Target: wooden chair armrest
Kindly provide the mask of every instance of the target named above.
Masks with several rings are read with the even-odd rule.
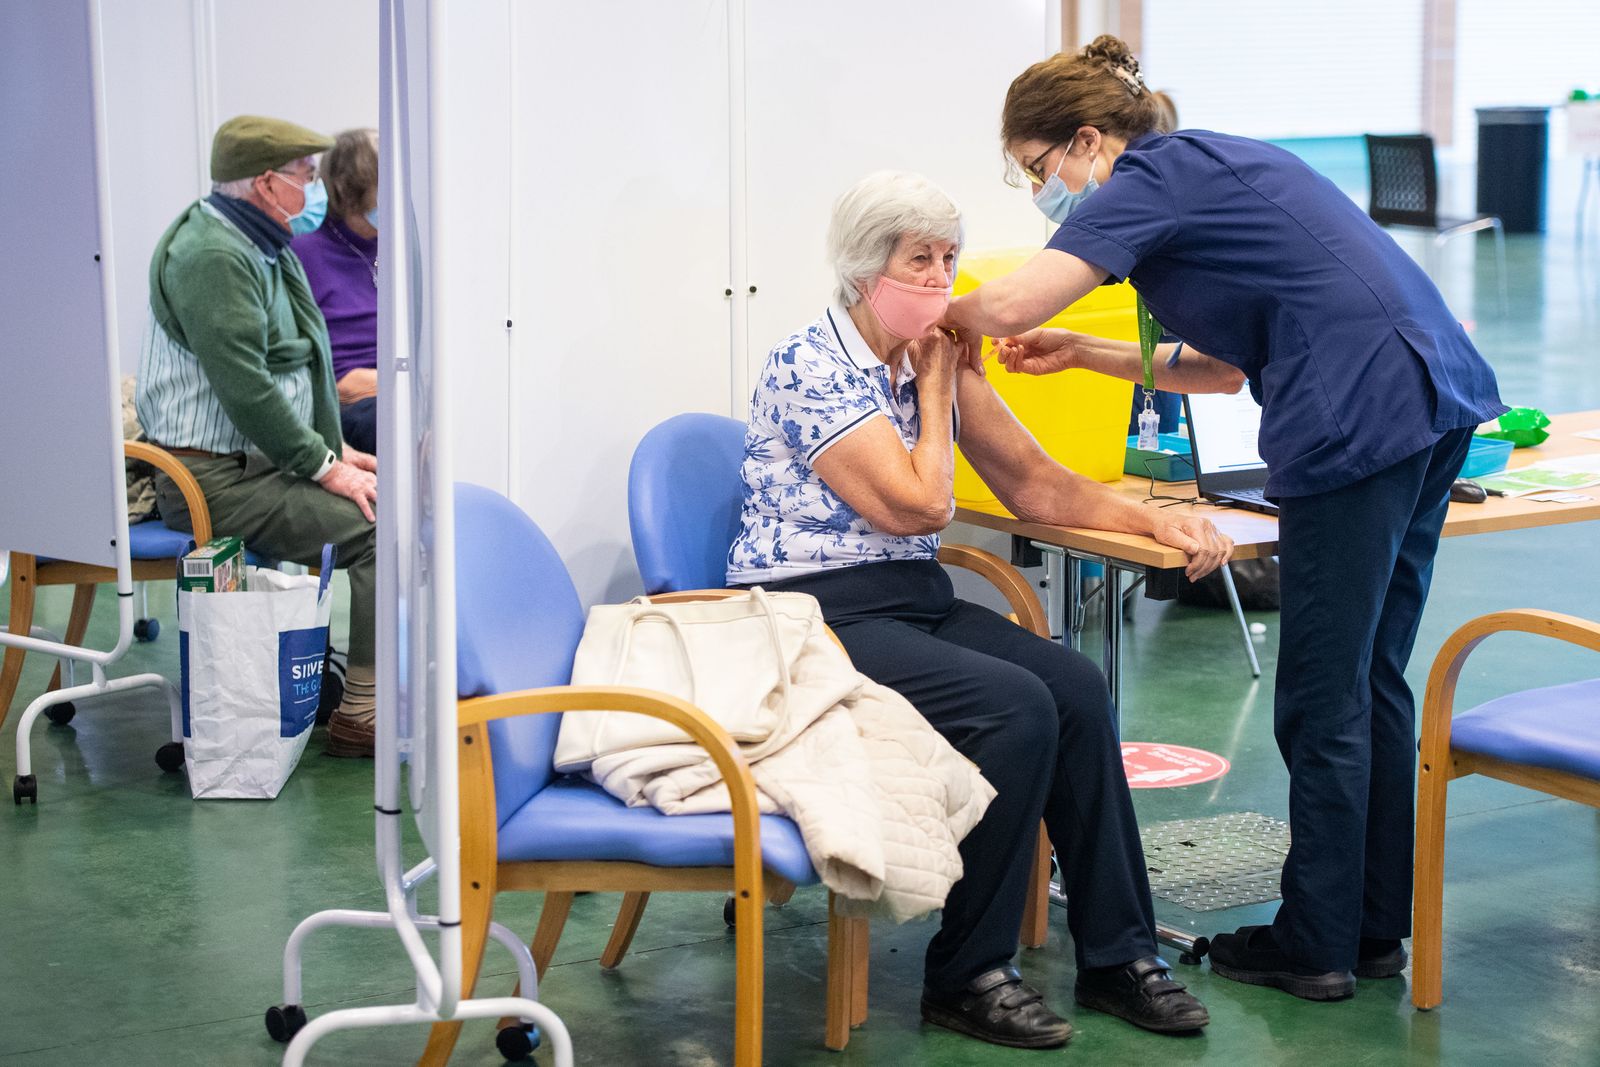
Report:
[[[762,869],[756,789],[748,763],[729,734],[702,710],[679,698],[658,691],[631,687],[557,686],[462,700],[458,705],[458,725],[464,745],[483,745],[476,763],[462,762],[463,815],[471,808],[483,811],[486,793],[490,827],[494,826],[493,776],[487,756],[487,736],[483,726],[492,721],[524,715],[577,711],[619,710],[659,718],[685,731],[712,759],[729,791],[735,832],[733,872],[740,897],[735,911],[743,911],[742,905],[759,906]]]
[[[146,442],[124,441],[125,458],[145,462],[166,474],[178,486],[189,511],[195,542],[202,545],[211,539],[213,531],[207,503],[199,484],[185,465],[175,456],[158,446]]]
[[[1031,585],[1016,568],[992,553],[971,546],[955,544],[941,544],[937,559],[943,564],[973,571],[992,583],[1006,600],[1019,624],[1038,636],[1050,638],[1049,626],[1038,597]]]
[[[1488,637],[1501,632],[1521,632],[1548,637],[1600,651],[1600,623],[1569,615],[1537,609],[1513,609],[1492,613],[1470,620],[1450,635],[1435,658],[1429,676],[1423,705],[1421,751],[1425,762],[1443,761],[1448,750],[1457,682],[1469,655]]]

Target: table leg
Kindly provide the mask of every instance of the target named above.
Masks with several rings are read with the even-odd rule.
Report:
[[[1082,586],[1083,579],[1082,568],[1082,559],[1069,555],[1067,559],[1066,576],[1069,636],[1069,645],[1072,649],[1081,651],[1083,626],[1085,610]]]
[[[1120,737],[1120,706],[1122,694],[1122,625],[1121,568],[1112,560],[1104,559],[1104,585],[1102,591],[1103,625],[1103,644],[1102,663],[1110,690],[1114,720]]]

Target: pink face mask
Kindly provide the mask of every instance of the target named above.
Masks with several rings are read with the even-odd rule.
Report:
[[[867,294],[868,303],[884,326],[894,335],[906,339],[920,338],[944,317],[952,294],[952,288],[937,288],[901,283],[881,274]]]

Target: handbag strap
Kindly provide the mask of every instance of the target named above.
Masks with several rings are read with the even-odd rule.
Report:
[[[677,619],[645,596],[639,596],[631,602],[641,608],[628,621],[612,684],[619,684],[630,651],[634,627],[640,620],[648,618],[660,619],[668,624],[683,660],[689,685],[688,703],[697,704],[694,668],[687,640]],[[766,591],[757,585],[748,589],[752,600],[761,606],[767,622],[775,657],[778,665],[779,680],[785,708],[789,705],[791,696],[791,679],[787,659],[784,654],[776,611]]]

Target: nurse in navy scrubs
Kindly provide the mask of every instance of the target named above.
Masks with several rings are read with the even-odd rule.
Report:
[[[1185,342],[1173,363],[1173,344],[1158,351],[1156,384],[1171,391],[1206,388],[1200,369],[1218,360],[1240,371],[1263,410],[1258,449],[1271,468],[1266,493],[1280,505],[1282,613],[1274,731],[1290,777],[1291,849],[1282,876],[1282,904],[1273,923],[1214,937],[1210,960],[1217,974],[1317,1001],[1351,996],[1357,978],[1395,977],[1407,959],[1400,940],[1410,934],[1415,748],[1413,697],[1403,677],[1425,601],[1449,492],[1476,425],[1503,412],[1494,376],[1426,275],[1347,196],[1294,156],[1262,142],[1203,131],[1157,132],[1157,104],[1123,42],[1105,35],[1075,55],[1061,54],[1030,67],[1011,84],[1002,113],[1002,146],[1034,187],[1036,204],[1060,227],[1042,251],[1018,270],[951,302],[947,323],[967,338],[1000,337],[1000,358],[1010,371],[1042,374],[1079,366],[1134,380],[1142,378],[1138,346],[1037,327],[1108,279],[1129,279],[1168,334]]]

